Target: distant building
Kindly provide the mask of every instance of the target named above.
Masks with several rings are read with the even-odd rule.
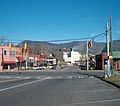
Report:
[[[28,60],[29,66],[38,66],[47,65],[47,56],[42,54],[37,55],[29,54],[28,56]]]
[[[63,57],[64,61],[68,64],[75,64],[75,63],[80,61],[80,57],[83,56],[78,52],[71,50],[73,51],[64,51],[63,53]]]
[[[57,59],[51,54],[50,53],[48,57],[47,55],[47,61],[48,65],[56,65],[57,63]]]

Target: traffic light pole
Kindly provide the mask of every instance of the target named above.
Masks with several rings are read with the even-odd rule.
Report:
[[[108,29],[108,22],[106,25],[106,40],[107,52],[107,77],[110,77],[111,76],[110,65],[109,52],[109,42]]]
[[[25,62],[26,66],[26,71],[27,69],[27,60],[28,56],[27,55],[27,51],[26,53],[26,64]]]
[[[87,70],[89,70],[89,66],[88,57],[88,40],[87,43],[87,51],[86,55],[87,63]]]
[[[4,69],[4,58],[3,51],[4,51],[2,47],[2,72]]]
[[[22,50],[22,38],[21,40],[21,46],[20,51],[21,49],[20,56],[20,71],[22,68],[22,63],[21,65],[22,61],[22,53],[23,55]]]

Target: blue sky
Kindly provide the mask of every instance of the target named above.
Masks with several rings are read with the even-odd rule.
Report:
[[[23,39],[43,41],[44,40],[67,39],[71,39],[87,37],[91,37],[96,35],[105,31],[105,25],[108,20],[109,23],[109,18],[110,14],[112,14],[113,20],[113,39],[120,39],[120,0],[0,0],[0,36],[4,36],[8,38],[9,39],[14,39],[18,40]]]

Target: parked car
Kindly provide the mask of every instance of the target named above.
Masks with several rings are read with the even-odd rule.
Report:
[[[50,66],[47,66],[47,68],[52,69],[52,65],[48,65]]]
[[[57,66],[55,65],[53,65],[51,69],[54,69],[52,70],[56,69]]]
[[[42,69],[38,66],[33,66],[32,69],[35,70],[39,70]]]
[[[39,69],[43,70],[41,69],[46,69],[46,67],[44,66],[39,66]]]
[[[42,70],[47,68],[44,66],[35,66],[31,68],[34,70]]]
[[[79,68],[82,70],[87,70],[87,65],[83,64],[82,64],[78,66],[80,67]]]

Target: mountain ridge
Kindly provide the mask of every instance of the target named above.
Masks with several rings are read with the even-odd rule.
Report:
[[[45,53],[43,54],[58,52],[60,48],[61,49],[66,49],[64,48],[68,49],[72,49],[71,48],[75,51],[77,51],[81,53],[81,54],[85,54],[86,52],[86,41],[74,41],[66,43],[55,44],[53,43],[41,41],[40,41],[24,40],[24,41],[18,44],[17,47],[23,47],[24,43],[26,42],[29,49],[30,49],[30,53],[34,54]],[[90,49],[89,50],[90,53],[95,54],[100,54],[105,47],[106,47],[106,43],[102,42],[93,42],[93,47]],[[119,47],[120,41],[120,40],[114,40],[113,42],[113,46],[114,50],[116,50],[120,51],[120,45]]]

